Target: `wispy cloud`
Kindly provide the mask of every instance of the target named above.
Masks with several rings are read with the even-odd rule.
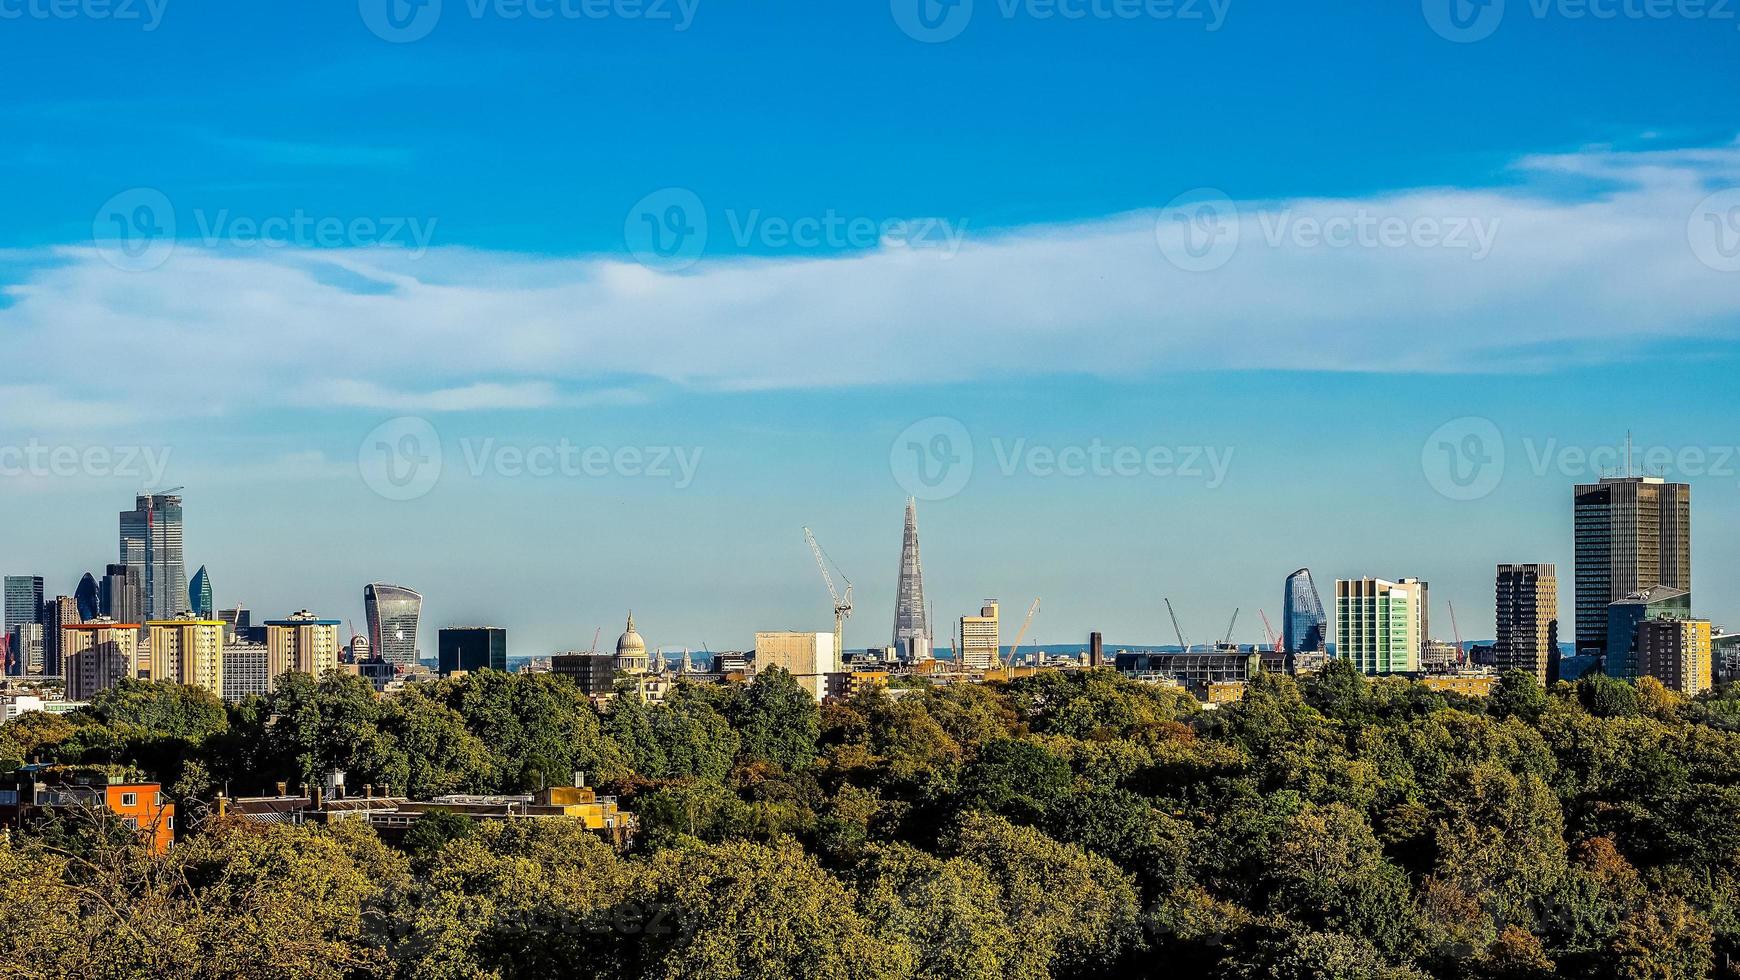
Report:
[[[1632,356],[1640,347],[1673,339],[1732,339],[1740,322],[1740,276],[1693,245],[1705,229],[1698,209],[1713,191],[1740,183],[1740,145],[1718,147],[1645,151],[1588,150],[1519,160],[1520,186],[1506,190],[1434,188],[1366,197],[1237,202],[1206,232],[1207,267],[1179,251],[1202,218],[1196,210],[1133,213],[968,239],[951,258],[928,248],[889,246],[844,257],[707,259],[680,274],[653,270],[616,256],[557,258],[443,248],[419,258],[395,249],[223,251],[184,247],[150,273],[120,271],[94,246],[69,246],[28,267],[0,312],[0,336],[13,362],[33,364],[38,403],[101,420],[76,394],[92,390],[82,368],[93,349],[154,384],[109,387],[105,396],[134,413],[335,405],[411,411],[541,407],[640,398],[637,387],[593,389],[628,378],[728,390],[917,383],[1053,373],[1130,376],[1172,370],[1283,369],[1396,372],[1524,371]],[[1590,180],[1591,186],[1567,195],[1563,179]],[[312,368],[266,377],[285,364]]]

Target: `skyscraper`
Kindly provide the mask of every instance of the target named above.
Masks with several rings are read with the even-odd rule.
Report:
[[[1623,597],[1659,586],[1691,592],[1690,485],[1665,482],[1662,478],[1626,476],[1574,487],[1576,643],[1579,654],[1605,655],[1607,651],[1607,606]]]
[[[1558,590],[1555,564],[1504,564],[1497,566],[1494,662],[1499,671],[1515,669],[1531,673],[1543,684],[1556,679],[1558,651]]]
[[[9,632],[18,625],[39,624],[41,620],[44,595],[43,579],[38,576],[5,576],[4,581],[4,627]]]
[[[394,585],[375,583],[365,586],[364,601],[370,652],[375,659],[391,664],[415,664],[418,660],[418,641],[422,596],[413,590]]]
[[[77,600],[68,596],[59,596],[43,606],[43,634],[44,638],[43,675],[51,677],[65,677],[67,648],[64,642],[66,628],[78,625],[84,621],[79,614]]]
[[[1327,619],[1320,597],[1308,568],[1300,568],[1286,578],[1283,612],[1283,635],[1285,653],[1325,652],[1327,641]]]
[[[215,605],[211,580],[206,568],[202,565],[195,574],[190,585],[189,594],[190,609],[197,618],[209,620],[213,617]]]
[[[67,625],[55,643],[65,651],[65,693],[69,701],[86,701],[99,691],[115,686],[121,679],[134,676],[140,623],[116,623],[106,618],[100,618],[92,623]]]
[[[146,618],[167,619],[188,611],[188,585],[183,556],[183,513],[181,496],[169,494],[137,495],[135,509],[119,514],[120,563],[142,569]]]
[[[121,564],[111,564],[106,567],[106,573],[100,588],[100,613],[121,622],[142,624],[145,620],[145,597],[142,568]]]
[[[74,599],[81,621],[88,621],[96,618],[101,614],[99,590],[95,577],[87,572],[82,577],[74,593]]]
[[[225,624],[220,621],[189,616],[172,620],[147,622],[148,647],[139,674],[153,680],[165,680],[206,689],[215,696],[223,696]]]
[[[930,659],[933,638],[929,624],[925,599],[919,545],[915,498],[909,497],[905,514],[905,524],[897,590],[897,603],[893,633],[893,645],[899,658],[908,662]]]
[[[1336,656],[1352,661],[1361,672],[1372,674],[1415,673],[1421,669],[1421,657],[1426,638],[1427,584],[1417,579],[1404,579],[1398,583],[1366,577],[1359,580],[1338,580],[1336,584]]]

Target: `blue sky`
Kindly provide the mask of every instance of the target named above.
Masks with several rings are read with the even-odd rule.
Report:
[[[630,606],[653,645],[746,647],[757,628],[829,628],[829,605],[801,540],[807,523],[858,587],[849,645],[887,640],[904,496],[931,493],[901,460],[940,433],[974,458],[959,492],[920,504],[928,583],[941,623],[996,595],[1014,612],[1042,596],[1036,639],[1070,643],[1097,627],[1114,643],[1166,640],[1163,595],[1206,640],[1242,605],[1240,639],[1254,640],[1289,571],[1427,577],[1469,637],[1490,632],[1492,564],[1557,560],[1570,604],[1569,485],[1599,474],[1578,456],[1634,433],[1695,486],[1695,590],[1701,613],[1739,625],[1734,387],[1740,278],[1718,238],[1740,173],[1735,17],[1577,17],[1578,6],[1509,0],[1464,43],[1433,30],[1443,11],[1422,4],[1095,6],[1081,19],[1046,18],[1044,3],[977,0],[956,37],[930,44],[903,32],[904,4],[665,4],[660,20],[625,0],[534,20],[508,1],[446,0],[419,40],[384,41],[373,2],[250,8],[176,0],[119,21],[91,0],[60,9],[0,2],[0,120],[9,136],[0,159],[0,471],[7,447],[168,453],[160,474],[100,463],[6,470],[0,569],[48,575],[56,592],[113,558],[116,513],[149,477],[187,486],[189,568],[209,564],[221,603],[360,619],[363,583],[396,580],[428,594],[428,627],[484,620],[509,626],[514,655],[543,654],[613,636]],[[429,486],[382,485],[378,465],[400,446],[441,451]],[[1043,455],[1098,447],[1143,460],[1129,473],[1060,474]],[[606,451],[604,470],[526,476],[515,451]],[[1446,479],[1441,443],[1504,450],[1473,491]],[[113,237],[141,214],[177,239],[132,255]],[[1394,222],[1398,240],[1323,241],[1365,220]],[[1238,232],[1236,252],[1178,250],[1200,229]],[[671,256],[648,252],[673,207],[689,235]]]

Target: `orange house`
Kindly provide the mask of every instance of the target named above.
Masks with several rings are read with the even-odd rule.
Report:
[[[175,805],[166,799],[158,782],[135,781],[100,768],[39,764],[32,764],[0,777],[0,821],[15,826],[47,814],[56,809],[103,806],[144,837],[154,852],[165,853],[174,840]]]

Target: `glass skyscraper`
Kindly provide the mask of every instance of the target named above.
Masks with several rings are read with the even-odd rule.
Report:
[[[1320,596],[1308,568],[1300,568],[1286,578],[1282,631],[1285,653],[1313,653],[1326,651],[1328,622]]]
[[[100,597],[98,584],[94,576],[87,572],[82,577],[75,591],[74,596],[81,621],[90,621],[100,615]]]
[[[37,624],[41,622],[44,593],[44,580],[37,576],[5,576],[4,581],[4,627],[9,632],[14,628],[21,625]]]
[[[1577,485],[1574,490],[1576,647],[1579,654],[1607,654],[1609,604],[1659,586],[1691,592],[1690,486],[1652,477],[1605,478],[1594,484]]]
[[[391,664],[415,664],[418,660],[418,638],[422,596],[413,590],[395,585],[376,583],[365,587],[364,600],[370,648],[375,659]]]
[[[135,509],[119,514],[119,562],[142,570],[146,618],[161,620],[173,618],[189,610],[187,577],[183,556],[183,522],[182,499],[178,494],[137,495]]]
[[[190,606],[196,617],[203,620],[209,620],[213,618],[215,604],[212,585],[206,568],[202,565],[194,576],[190,586],[189,596]]]

